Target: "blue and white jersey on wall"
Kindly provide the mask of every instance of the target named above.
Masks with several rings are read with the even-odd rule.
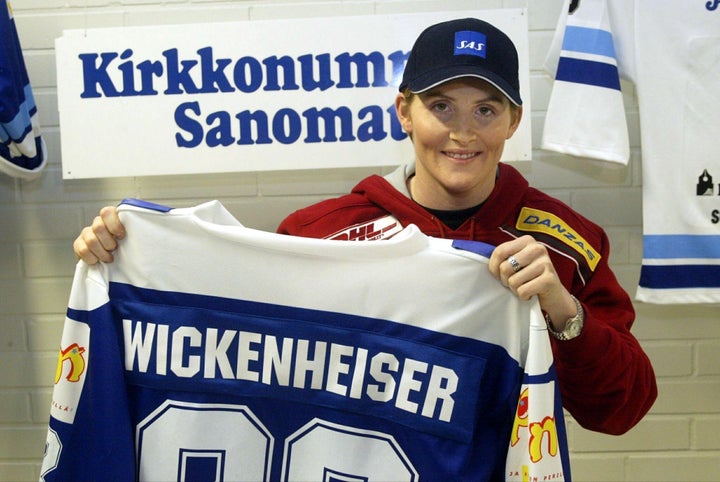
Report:
[[[257,231],[243,227],[216,201],[185,209],[170,209],[129,200],[118,208],[129,235],[119,246],[114,264],[90,266],[80,262],[75,274],[57,368],[42,476],[45,481],[98,479],[163,481],[222,480],[404,481],[429,480],[522,480],[523,474],[569,481],[565,428],[549,344],[538,302],[521,302],[488,273],[487,256],[492,248],[484,244],[428,238],[412,225],[387,241],[369,243],[307,239]],[[528,401],[545,412],[534,416],[528,409]],[[535,367],[523,377],[523,366]]]
[[[24,61],[10,5],[4,0],[0,0],[0,171],[10,176],[28,180],[36,178],[44,169],[46,162],[46,150],[41,134],[36,105]]]
[[[617,58],[605,0],[585,0],[571,15],[561,14],[551,50],[545,68],[556,76],[546,116],[541,148],[573,155],[590,157],[625,164],[629,161],[629,139],[618,71]],[[563,12],[567,12],[569,7],[566,2]]]
[[[570,0],[564,6],[547,63],[549,70],[557,73],[548,110],[543,145],[546,149],[622,163],[627,163],[627,127],[618,85],[608,82],[616,60],[619,76],[634,82],[639,104],[642,146],[643,198],[643,258],[637,300],[655,303],[720,303],[720,145],[716,140],[720,114],[720,0],[584,0],[572,3],[575,10],[569,16]],[[563,65],[582,57],[583,73],[563,77]]]

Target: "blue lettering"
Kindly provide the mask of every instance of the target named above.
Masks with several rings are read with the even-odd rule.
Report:
[[[302,129],[300,117],[294,110],[287,108],[279,110],[273,118],[272,126],[274,138],[284,144],[291,144],[297,141],[301,134]]]
[[[174,119],[180,131],[175,134],[177,147],[191,148],[200,146],[204,142],[207,147],[229,146],[233,144],[239,145],[270,144],[276,141],[285,144],[291,144],[298,141],[305,131],[304,143],[350,142],[358,139],[363,142],[380,141],[388,137],[388,130],[383,123],[386,112],[390,121],[390,131],[395,132],[393,139],[402,140],[399,136],[400,128],[391,106],[385,109],[379,106],[372,105],[361,108],[357,114],[358,125],[355,132],[353,112],[348,106],[341,106],[335,109],[327,108],[310,108],[300,113],[290,108],[279,109],[271,118],[266,111],[259,110],[255,111],[245,110],[235,114],[234,119],[228,111],[218,111],[203,115],[199,102],[195,101],[181,104],[175,110]]]
[[[384,128],[383,121],[384,112],[380,106],[368,106],[361,109],[358,113],[358,118],[362,120],[369,116],[370,119],[360,124],[357,131],[358,140],[365,142],[372,140],[379,141],[387,137],[387,133]]]
[[[227,146],[233,144],[235,140],[232,136],[230,113],[223,111],[218,111],[208,115],[206,120],[207,124],[210,128],[206,135],[206,143],[208,147]]]
[[[335,59],[339,65],[340,73],[340,79],[337,84],[337,88],[370,87],[368,76],[368,64],[372,63],[374,75],[372,85],[374,87],[383,87],[388,85],[385,76],[385,57],[379,52],[373,52],[368,55],[361,53],[357,53],[353,55],[346,53],[339,54]],[[356,67],[357,77],[357,82],[353,85],[352,78],[351,67],[354,63]]]
[[[154,88],[153,78],[162,76],[164,70],[162,63],[158,61],[152,62],[147,60],[142,62],[135,67],[131,59],[134,52],[130,49],[126,49],[119,56],[120,60],[127,60],[117,66],[121,74],[122,84],[120,91],[113,82],[108,72],[109,65],[118,57],[118,53],[108,52],[100,54],[101,63],[98,67],[97,62],[98,54],[80,54],[79,57],[83,65],[84,90],[81,94],[81,98],[113,97],[123,97],[145,95],[155,95],[159,94]],[[136,90],[135,68],[140,72],[140,90]],[[102,90],[102,94],[98,91],[98,87]]]
[[[116,97],[120,95],[112,80],[107,72],[108,66],[119,54],[112,52],[107,52],[100,54],[78,54],[83,66],[83,91],[80,96],[82,98],[96,98],[104,96],[107,97]],[[97,66],[96,61],[99,56],[102,62]],[[102,94],[97,90],[98,86],[102,90]]]
[[[187,115],[188,111],[198,116],[200,115],[200,108],[198,102],[189,102],[179,105],[175,111],[175,122],[178,127],[191,135],[190,139],[184,138],[180,133],[176,133],[175,137],[177,146],[180,147],[193,148],[199,146],[203,138],[203,128],[201,124]]]
[[[207,47],[202,49],[198,50],[201,60],[202,86],[200,91],[203,93],[232,92],[235,90],[228,80],[223,71],[231,62],[229,59],[221,59],[217,60],[217,68],[214,68],[213,55],[212,47]]]
[[[300,64],[303,89],[308,92],[319,88],[322,91],[327,90],[335,84],[331,77],[331,66],[329,54],[322,54],[315,57],[318,62],[319,79],[315,80],[313,73],[313,58],[310,54],[297,57]]]
[[[213,47],[205,47],[196,51],[196,57],[183,59],[176,47],[162,52],[164,60],[143,60],[138,63],[133,60],[133,49],[125,49],[121,53],[113,52],[78,54],[82,63],[84,84],[81,98],[114,97],[124,97],[144,95],[159,95],[155,81],[164,77],[165,89],[162,93],[166,95],[230,92],[237,90],[246,93],[255,92],[261,88],[266,91],[313,90],[324,91],[334,86],[338,88],[355,88],[382,87],[399,84],[409,53],[398,50],[386,56],[376,51],[368,54],[344,52],[331,59],[330,54],[302,55],[295,59],[289,56],[271,56],[260,60],[250,56],[237,59],[232,67],[232,72],[227,72],[234,60],[227,58],[215,59]],[[386,78],[386,61],[390,62],[392,74],[390,84]],[[338,79],[333,79],[333,59],[336,63]],[[119,58],[122,62],[114,65],[114,61]]]
[[[190,75],[190,70],[196,66],[198,62],[193,60],[187,60],[179,61],[177,49],[168,49],[161,54],[166,58],[167,74],[167,88],[163,94],[184,94],[182,93],[194,94],[199,93],[200,89],[196,85]],[[179,68],[182,64],[182,69]]]
[[[137,93],[140,95],[157,95],[158,93],[153,84],[153,77],[161,77],[164,71],[162,63],[158,61],[153,62],[146,60],[137,65],[137,69],[140,71],[141,81],[141,90]]]
[[[251,93],[257,91],[261,86],[263,79],[262,68],[260,63],[255,58],[246,56],[238,60],[234,68],[233,76],[236,87],[241,91],[247,93]]]
[[[132,96],[140,94],[134,88],[134,66],[131,60],[120,64],[118,67],[122,74],[123,84],[123,89],[120,94],[123,96]],[[120,59],[124,60],[130,58],[133,52],[131,49],[127,49],[120,55]]]
[[[341,126],[341,134],[340,141],[354,141],[355,137],[352,132],[352,113],[348,107],[341,107],[336,110],[325,108],[319,110],[315,108],[309,109],[303,112],[303,116],[307,119],[307,134],[304,143],[316,143],[321,142],[319,135],[319,121],[321,117],[324,120],[325,132],[322,142],[334,142],[338,140],[336,136],[335,127],[335,119],[339,119]]]
[[[266,67],[266,83],[264,90],[269,91],[290,90],[298,90],[299,88],[295,80],[294,62],[292,58],[285,56],[279,58],[275,56],[264,59],[262,62]],[[280,87],[278,71],[282,67],[284,83]]]
[[[270,144],[272,141],[269,136],[268,117],[264,111],[258,111],[252,112],[248,111],[244,111],[236,114],[240,127],[240,135],[237,141],[237,145],[266,144]],[[257,135],[254,141],[252,137],[253,130],[251,123],[256,126]]]

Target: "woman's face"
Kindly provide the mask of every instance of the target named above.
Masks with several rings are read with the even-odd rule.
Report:
[[[495,183],[496,168],[502,154],[505,142],[513,135],[520,121],[522,108],[513,109],[508,99],[496,88],[481,79],[467,77],[445,83],[426,92],[407,98],[401,94],[396,98],[396,109],[402,126],[412,139],[416,157],[416,175],[411,181],[410,189],[414,200],[423,206],[436,209],[462,209],[480,204],[490,195]]]

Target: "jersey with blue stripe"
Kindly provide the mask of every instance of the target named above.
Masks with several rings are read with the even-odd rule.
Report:
[[[542,140],[542,148],[578,156],[586,156],[624,164],[628,163],[630,152],[617,60],[607,7],[604,0],[585,0],[568,16],[566,12],[569,7],[566,1],[546,64],[546,69],[556,77],[548,106]]]
[[[591,158],[627,163],[629,158],[627,126],[619,79],[624,78],[634,83],[639,107],[642,148],[643,220],[643,259],[636,299],[656,303],[720,303],[720,146],[715,140],[720,114],[720,0],[689,0],[681,5],[675,0],[582,0],[571,13],[566,0],[548,59],[548,68],[556,74],[543,137],[543,148]]]
[[[327,481],[520,480],[523,472],[569,480],[565,433],[549,342],[537,300],[522,302],[492,277],[487,268],[488,244],[429,238],[412,225],[387,241],[369,243],[298,238],[244,228],[217,201],[177,210],[129,199],[118,208],[129,235],[119,246],[114,264],[77,265],[61,342],[42,476],[46,480],[126,480],[323,480]],[[536,399],[526,393],[527,386],[539,387]],[[546,412],[535,416],[527,410],[528,404]]]
[[[5,0],[0,1],[0,171],[8,175],[28,180],[35,178],[43,171],[46,161],[46,150],[40,131],[37,109],[22,53],[11,9]]]

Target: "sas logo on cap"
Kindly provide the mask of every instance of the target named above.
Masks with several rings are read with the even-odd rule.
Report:
[[[486,36],[480,32],[470,31],[460,31],[455,33],[455,40],[454,55],[473,55],[486,58]]]

